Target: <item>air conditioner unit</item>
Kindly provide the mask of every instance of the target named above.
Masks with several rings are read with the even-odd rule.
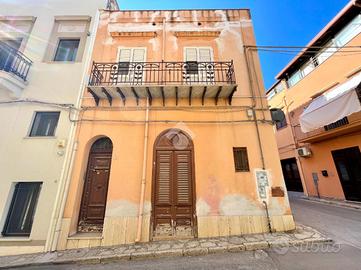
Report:
[[[298,148],[297,151],[298,155],[302,157],[310,157],[312,153],[311,152],[309,148],[307,147],[300,147],[302,148]]]

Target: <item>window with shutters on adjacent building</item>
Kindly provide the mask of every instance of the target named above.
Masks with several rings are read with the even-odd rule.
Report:
[[[238,172],[248,172],[250,171],[249,166],[248,156],[246,147],[234,147],[233,150],[234,161],[235,167],[235,171]]]

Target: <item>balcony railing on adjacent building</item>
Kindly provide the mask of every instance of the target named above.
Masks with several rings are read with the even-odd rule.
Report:
[[[236,89],[236,82],[233,61],[225,62],[199,62],[195,61],[179,62],[163,62],[128,62],[100,63],[94,62],[92,68],[90,76],[88,89],[98,103],[100,98],[104,98],[108,99],[110,103],[113,98],[120,97],[124,103],[126,98],[131,96],[137,99],[144,97],[153,98],[162,98],[164,103],[165,98],[169,97],[182,98],[189,98],[190,102],[192,98],[202,98],[202,103],[207,98],[219,98],[226,97],[231,101],[232,96]]]
[[[32,64],[32,61],[23,54],[22,53],[3,42],[0,42],[0,71],[4,71],[12,74],[24,81],[26,81],[30,68]]]

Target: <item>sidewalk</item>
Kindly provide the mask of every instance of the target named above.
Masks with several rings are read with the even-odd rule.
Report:
[[[327,199],[323,198],[313,197],[302,196],[302,199],[307,200],[313,201],[326,204],[330,204],[342,207],[345,207],[355,209],[361,209],[361,204],[360,202],[346,201],[347,200],[341,201],[343,200]]]
[[[127,260],[157,258],[175,256],[193,256],[226,252],[234,252],[273,248],[283,248],[288,246],[292,246],[315,243],[330,243],[333,241],[325,237],[313,228],[307,227],[299,224],[294,232],[286,233],[258,234],[239,236],[198,239],[184,240],[164,241],[125,245],[110,247],[106,247],[78,249],[48,253],[41,253],[0,257],[0,269],[24,266],[31,266],[57,264],[86,263],[103,263],[120,260]]]

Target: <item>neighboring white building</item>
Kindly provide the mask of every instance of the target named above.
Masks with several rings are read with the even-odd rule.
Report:
[[[99,9],[117,9],[116,0],[39,0],[35,1],[23,0],[2,0],[0,4],[0,178],[0,255],[47,251],[51,250],[57,235],[57,219],[62,210],[73,151],[74,123],[70,120],[77,116],[77,107],[88,69],[92,47],[97,27]]]

